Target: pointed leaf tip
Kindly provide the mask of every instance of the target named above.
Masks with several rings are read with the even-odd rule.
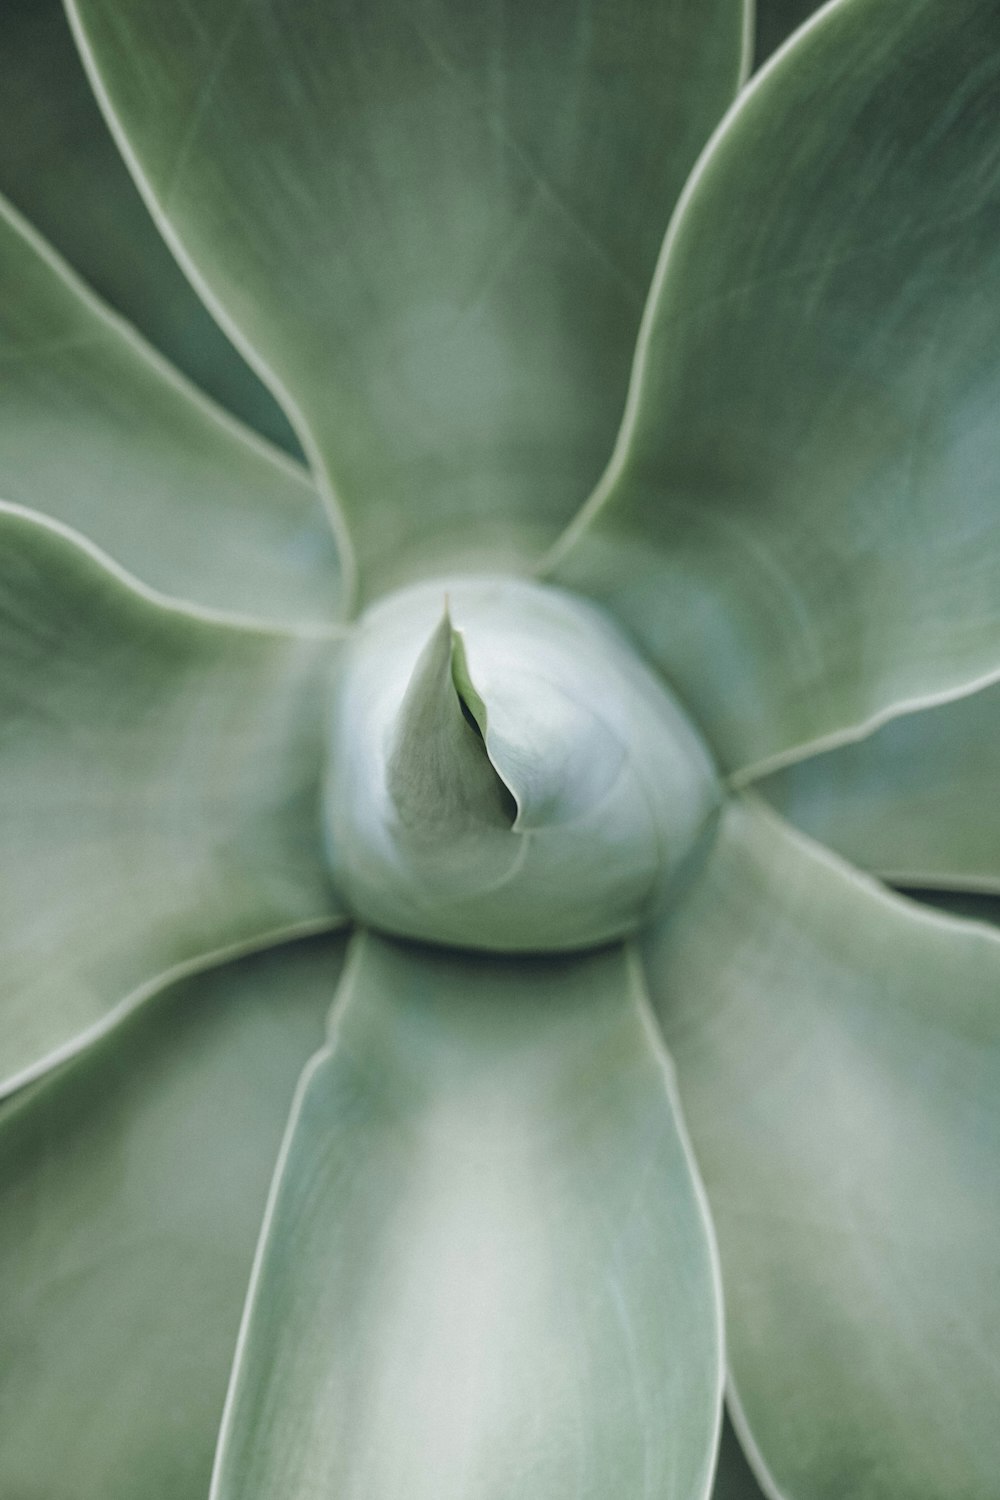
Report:
[[[417,661],[398,712],[387,763],[387,785],[397,818],[404,828],[423,839],[448,842],[482,828],[511,828],[509,795],[492,764],[479,730],[468,722],[454,672],[455,633],[446,596],[442,616]]]

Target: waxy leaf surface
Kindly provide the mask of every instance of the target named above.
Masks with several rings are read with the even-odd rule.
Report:
[[[698,885],[647,946],[649,983],[678,1072],[681,1096],[718,1231],[727,1307],[727,1350],[738,1424],[757,1451],[755,1459],[782,1500],[993,1500],[1000,1466],[1000,1431],[996,1419],[1000,1302],[996,1297],[1000,1141],[1000,937],[994,928],[948,918],[891,894],[798,835],[759,802],[732,802]]]
[[[323,1024],[338,978],[343,941],[328,937],[251,958],[172,987],[95,1047],[0,1109],[0,1311],[4,1329],[0,1359],[0,1492],[9,1500],[204,1500],[255,1242],[297,1075],[323,1037]]]
[[[741,0],[627,0],[470,6],[463,0],[207,0],[193,9],[147,0],[81,0],[71,6],[83,48],[148,200],[203,289],[277,391],[341,499],[361,562],[381,578],[489,555],[491,564],[532,557],[574,514],[600,473],[620,418],[636,332],[667,217],[698,150],[736,90],[749,41]]]
[[[122,160],[90,88],[60,0],[6,0],[0,12],[0,189],[89,284],[204,390],[263,434],[294,450],[294,438],[281,411],[201,303],[160,236]]]
[[[79,531],[153,589],[200,604],[282,622],[331,620],[339,613],[340,583],[336,548],[320,502],[304,471],[207,401],[93,296],[14,211],[0,205],[0,499],[41,511]]]
[[[879,715],[967,688],[1000,667],[1000,422],[1000,140],[995,106],[1000,88],[1000,7],[995,0],[853,0],[827,7],[745,91],[699,166],[667,238],[642,337],[623,438],[593,505],[567,542],[556,577],[610,603],[663,668],[730,772],[797,756],[805,746],[850,733]]]
[[[301,637],[228,626],[154,603],[68,534],[32,515],[0,506],[0,816],[6,835],[0,871],[0,1088],[31,1076],[105,1027],[144,995],[159,977],[223,951],[255,946],[289,932],[329,925],[339,914],[320,843],[318,806],[324,696],[337,642],[325,636]]]
[[[339,1500],[564,1500],[633,1500],[653,1495],[699,1500],[709,1492],[720,1401],[719,1304],[707,1226],[650,1013],[623,949],[570,960],[479,960],[362,938],[345,973],[334,1040],[305,1074],[270,1207],[221,1437],[212,1500],[335,1494]]]
[[[901,885],[1000,892],[1000,686],[993,685],[958,700],[894,719],[866,739],[811,757],[761,780],[758,790],[791,821],[856,864]]]

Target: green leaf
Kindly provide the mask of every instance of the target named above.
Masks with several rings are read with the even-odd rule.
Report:
[[[339,1500],[509,1500],[513,1496],[630,1500],[639,1496],[703,1497],[709,1492],[720,1401],[719,1304],[708,1225],[672,1096],[672,1084],[635,972],[622,948],[575,960],[501,961],[396,946],[365,936],[349,964],[338,1005],[335,1039],[305,1074],[269,1207],[220,1440],[212,1500],[335,1494]]]
[[[470,839],[474,847],[490,831],[509,832],[517,812],[511,797],[490,761],[480,728],[475,723],[456,682],[456,663],[461,637],[455,632],[446,603],[440,621],[418,658],[399,707],[387,753],[386,786],[395,816],[407,833],[419,843],[441,848],[447,857]],[[460,671],[472,687],[466,664]],[[482,703],[476,694],[481,715],[486,716]]]
[[[367,925],[417,939],[495,951],[540,953],[592,947],[638,930],[649,911],[669,901],[710,833],[723,794],[706,747],[677,703],[609,618],[580,599],[512,577],[453,579],[445,616],[441,583],[419,583],[380,602],[359,620],[345,651],[334,697],[325,803],[335,879],[351,909]]]
[[[629,412],[617,453],[589,512],[566,542],[558,577],[612,605],[665,670],[730,772],[771,765],[909,706],[966,689],[1000,667],[1000,427],[995,416],[1000,396],[1000,136],[995,127],[1000,64],[997,0],[856,0],[828,6],[745,91],[697,170],[667,241],[641,342]]]
[[[5,0],[0,13],[0,192],[4,192],[87,280],[196,383],[263,434],[295,452],[295,440],[283,413],[204,308],[158,233],[130,177],[99,110],[77,54],[60,0]]]
[[[728,1353],[737,1421],[770,1477],[768,1492],[793,1500],[993,1500],[1000,1466],[1000,1429],[996,1421],[1000,1303],[996,1297],[1000,1140],[1000,935],[995,928],[954,920],[896,897],[807,842],[754,801],[733,801],[698,886],[648,946],[650,986],[677,1069],[683,1103],[718,1230],[727,1306]]]
[[[318,497],[303,471],[210,404],[147,347],[129,327],[102,305],[12,210],[0,203],[0,466],[3,499],[47,513],[84,534],[154,589],[208,606],[286,622],[333,619],[339,610],[341,588],[335,545]]]
[[[8,1103],[0,1114],[0,1490],[10,1500],[204,1500],[253,1250],[296,1077],[319,1041],[341,963],[342,941],[329,937],[257,957],[175,986],[84,1056]]]
[[[0,821],[4,828],[4,857],[0,865],[0,1090],[35,1074],[88,1041],[175,972],[290,933],[334,924],[339,910],[326,873],[318,808],[325,685],[338,646],[330,635],[295,636],[224,625],[146,598],[55,524],[2,505],[0,512]]]
[[[1000,686],[992,685],[964,698],[895,719],[865,739],[810,758],[763,779],[756,788],[790,820],[855,863],[901,885],[1000,892],[1000,779],[997,748],[1000,743]]]
[[[163,230],[211,303],[283,402],[342,500],[367,582],[480,561],[524,563],[570,519],[598,476],[619,422],[643,302],[669,212],[698,150],[738,84],[746,41],[742,0],[622,0],[609,7],[568,0],[483,7],[456,0],[386,0],[368,7],[344,0],[215,0],[193,7],[163,6],[160,0],[73,0],[70,9],[96,85]]]

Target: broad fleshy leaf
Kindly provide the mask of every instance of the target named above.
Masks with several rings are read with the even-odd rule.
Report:
[[[853,0],[828,6],[746,89],[695,173],[665,245],[640,345],[629,411],[615,457],[587,512],[567,539],[556,577],[613,605],[664,669],[730,772],[772,766],[908,707],[969,688],[1000,668],[1000,422],[1000,139],[995,120],[1000,78],[1000,9],[995,0]]]
[[[1000,891],[1000,686],[994,685],[961,699],[895,719],[865,739],[809,758],[761,780],[757,789],[791,821],[856,864],[900,885]]]
[[[212,1500],[314,1495],[353,1500],[509,1500],[513,1496],[632,1500],[655,1494],[690,1500],[709,1491],[720,1400],[719,1304],[708,1226],[672,1094],[671,1078],[632,965],[622,949],[573,960],[483,960],[395,945],[365,935],[345,973],[334,1040],[305,1074],[272,1196],[220,1440]]]
[[[0,1117],[0,1492],[9,1500],[205,1500],[233,1350],[268,1185],[298,1073],[319,1042],[339,971],[344,943],[329,937],[258,956],[173,987],[88,1053],[6,1104]]]
[[[104,297],[198,385],[263,434],[295,452],[296,443],[283,413],[204,308],[159,235],[132,181],[99,110],[81,64],[60,0],[5,0],[0,12],[0,190]]]
[[[727,1308],[728,1355],[739,1430],[748,1432],[774,1495],[800,1500],[993,1500],[1000,1466],[1000,1430],[997,1420],[1000,1302],[996,1297],[1000,1224],[1000,936],[994,928],[945,917],[891,894],[800,837],[760,803],[733,801],[698,886],[649,944],[647,968],[719,1235]]]
[[[621,415],[636,332],[667,217],[695,156],[737,87],[749,42],[742,0],[631,0],[471,6],[463,0],[248,0],[209,0],[195,7],[164,6],[160,0],[72,0],[79,40],[147,199],[204,293],[285,403],[341,500],[368,582],[480,560],[530,560],[571,518],[600,473]]]
[[[326,872],[318,809],[325,689],[338,644],[330,635],[295,636],[227,625],[156,604],[55,524],[0,506],[0,820],[5,831],[0,868],[0,1090],[28,1078],[103,1030],[173,971],[298,931],[333,924],[339,909]]]
[[[199,604],[285,622],[332,620],[339,611],[341,589],[336,547],[319,498],[303,470],[207,401],[93,296],[14,211],[0,205],[0,499],[47,513],[79,531],[152,588]]]

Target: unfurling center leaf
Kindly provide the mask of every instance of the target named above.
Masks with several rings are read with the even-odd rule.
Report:
[[[461,645],[446,602],[440,623],[419,658],[402,703],[386,768],[387,787],[400,825],[415,837],[443,843],[488,828],[510,828],[517,817],[517,805],[489,758],[480,721],[469,700],[471,683],[463,659],[462,688],[456,662]],[[481,698],[475,706],[485,714]]]
[[[347,653],[332,717],[326,799],[328,846],[335,879],[360,919],[398,935],[495,951],[526,952],[587,948],[631,931],[655,908],[670,899],[713,829],[719,794],[712,762],[697,732],[666,688],[639,662],[630,645],[598,610],[561,591],[509,579],[463,578],[411,588],[388,598],[365,615]]]

